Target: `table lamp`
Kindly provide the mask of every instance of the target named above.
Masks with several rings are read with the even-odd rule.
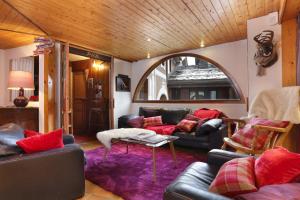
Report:
[[[34,82],[32,73],[23,71],[12,71],[9,73],[8,82],[8,89],[13,90],[19,90],[19,96],[14,99],[14,101],[13,101],[16,107],[26,107],[28,103],[28,99],[24,96],[24,90],[34,90]]]

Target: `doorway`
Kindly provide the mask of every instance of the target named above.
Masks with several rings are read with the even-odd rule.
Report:
[[[110,62],[104,60],[91,58],[89,57],[80,55],[70,52],[69,56],[70,80],[70,124],[71,130],[74,135],[76,140],[80,143],[94,139],[97,132],[109,129],[109,118],[110,82]]]

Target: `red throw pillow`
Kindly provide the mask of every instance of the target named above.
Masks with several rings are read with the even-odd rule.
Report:
[[[232,138],[234,141],[239,143],[249,148],[251,148],[252,142],[256,134],[256,133],[255,129],[251,128],[254,125],[261,125],[275,127],[284,128],[290,123],[286,121],[276,121],[258,118],[252,118],[244,127],[235,133],[233,134]],[[270,131],[262,130],[261,130],[256,139],[255,148],[257,150],[259,150],[263,148],[268,138]]]
[[[194,127],[198,124],[198,122],[190,120],[184,119],[180,121],[176,126],[176,128],[177,128],[183,131],[187,132],[191,132]]]
[[[127,122],[128,125],[134,128],[143,128],[144,120],[144,116],[139,116],[141,117],[137,117],[129,120]]]
[[[187,114],[185,118],[186,120],[197,121],[201,120],[201,119],[191,114]]]
[[[232,197],[241,194],[258,191],[255,185],[254,163],[255,161],[254,157],[247,157],[245,158],[237,158],[229,161],[224,164],[220,169],[216,177],[211,184],[209,188],[209,191],[227,196]]]
[[[290,152],[286,149],[282,147],[277,148],[265,151],[255,162],[255,168],[256,182],[259,188],[265,185],[278,184],[282,184],[291,182],[297,179],[300,175],[300,154]]]
[[[154,116],[156,117],[152,117],[144,118],[144,127],[153,126],[163,125],[162,118],[161,116]]]
[[[170,135],[175,131],[176,127],[176,125],[163,125],[159,126],[148,126],[146,129],[154,131],[158,134],[166,135]]]
[[[217,118],[223,113],[217,110],[213,109],[200,108],[202,109],[195,110],[194,112],[194,116],[195,116],[202,119],[210,119]]]
[[[32,130],[24,130],[24,134],[25,138],[31,137],[37,135],[41,134],[40,133]]]
[[[51,149],[60,148],[64,147],[62,136],[63,135],[63,131],[62,129],[58,129],[58,130],[53,131],[46,134],[40,134],[26,138],[20,140],[16,142],[19,147],[23,149],[26,153],[32,153],[49,150]]]

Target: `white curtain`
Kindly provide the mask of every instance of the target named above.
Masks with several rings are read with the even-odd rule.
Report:
[[[32,73],[34,78],[34,57],[25,57],[23,58],[11,59],[10,62],[10,66],[11,66],[10,70],[13,71],[24,71]],[[19,91],[15,90],[11,90],[10,101],[13,101],[18,95]],[[26,91],[24,93],[25,97],[29,98],[34,95],[34,91],[32,90],[24,90]]]

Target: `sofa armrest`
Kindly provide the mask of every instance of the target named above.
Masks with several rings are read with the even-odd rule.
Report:
[[[55,199],[75,199],[84,195],[85,188],[84,171],[84,153],[78,145],[74,144],[68,144],[63,148],[30,154],[22,154],[14,156],[5,157],[0,159],[0,175],[1,179],[0,186],[0,190],[1,198],[6,199],[42,199],[46,200]]]
[[[131,114],[129,115],[124,115],[118,118],[118,128],[133,128],[127,124],[128,120],[133,119],[139,117],[138,115]]]
[[[223,124],[220,125],[218,129],[210,132],[209,135],[209,148],[212,149],[220,149],[222,146],[224,142],[223,143],[223,138],[227,136],[227,125],[223,123]]]
[[[63,141],[64,145],[71,144],[75,143],[75,140],[73,135],[69,134],[64,134],[63,137]]]
[[[212,193],[208,191],[202,190],[198,188],[190,186],[186,184],[183,184],[179,182],[172,186],[172,190],[169,190],[169,188],[166,189],[163,199],[166,200],[189,200],[193,199],[202,200],[230,200],[229,198],[213,193]]]
[[[214,149],[208,152],[208,158],[207,162],[210,164],[216,165],[220,167],[221,166],[226,162],[235,158],[240,158],[247,157],[250,155],[237,153],[229,151],[227,151],[218,149]]]

